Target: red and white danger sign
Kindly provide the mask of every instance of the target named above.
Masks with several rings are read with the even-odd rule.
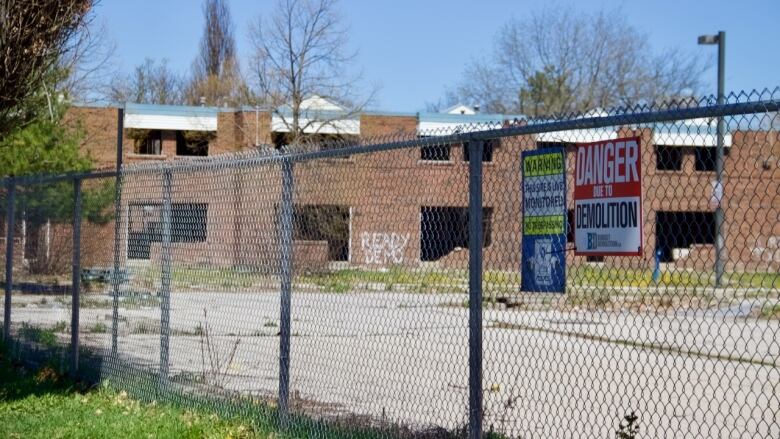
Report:
[[[577,145],[574,199],[575,199],[575,254],[598,256],[640,255],[642,251],[642,239],[641,160],[640,137],[611,140]]]

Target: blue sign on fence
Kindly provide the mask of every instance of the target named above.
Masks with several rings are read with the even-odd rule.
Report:
[[[542,150],[521,152],[522,173],[523,219],[521,286],[523,291],[536,292],[565,292],[565,255],[567,220],[565,152],[563,148],[546,148]]]

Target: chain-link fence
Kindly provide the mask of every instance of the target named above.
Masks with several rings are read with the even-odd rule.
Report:
[[[780,124],[776,94],[732,95],[727,105],[691,101],[672,107],[645,107],[550,120],[516,120],[333,145],[312,145],[124,168],[117,187],[113,176],[32,181],[7,180],[2,198],[6,219],[14,218],[12,254],[11,337],[21,356],[38,349],[77,345],[104,379],[141,397],[199,404],[277,422],[299,436],[428,437],[493,434],[497,437],[774,437],[780,436]],[[581,185],[591,179],[588,198],[631,198],[621,185],[634,168],[641,179],[637,215],[605,205],[605,214],[579,206]],[[529,150],[563,156],[558,180],[524,166]],[[616,241],[578,236],[587,228],[611,228],[630,230]],[[63,366],[75,364],[72,348],[59,350]],[[630,256],[613,251],[638,238]],[[528,191],[536,191],[547,204],[540,209]],[[539,210],[545,223],[528,217]]]

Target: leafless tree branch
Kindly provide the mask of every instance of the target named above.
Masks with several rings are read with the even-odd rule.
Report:
[[[58,63],[73,56],[80,46],[81,34],[87,27],[91,18],[90,12],[96,0],[0,0],[0,135],[4,134],[37,116],[24,105],[43,89],[44,81],[58,67]]]
[[[356,53],[347,51],[348,33],[340,18],[335,0],[280,0],[271,16],[266,19],[259,17],[249,31],[254,53],[252,60],[253,72],[258,98],[262,104],[272,109],[289,131],[292,143],[298,143],[305,132],[315,132],[340,120],[346,119],[362,111],[374,98],[375,90],[360,98],[356,90],[360,75],[348,77],[344,72],[356,57]],[[345,109],[337,114],[303,108],[304,101],[315,96],[322,98]]]
[[[646,36],[627,23],[619,11],[583,14],[570,9],[547,8],[533,13],[526,19],[511,19],[497,33],[493,56],[476,60],[466,66],[462,80],[447,100],[459,100],[469,104],[479,104],[487,111],[505,113],[522,113],[534,116],[552,115],[587,111],[593,109],[663,101],[699,92],[702,86],[702,74],[708,66],[700,57],[674,49],[657,52],[652,51]]]

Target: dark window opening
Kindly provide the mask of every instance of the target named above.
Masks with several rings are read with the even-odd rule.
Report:
[[[209,139],[215,135],[211,132],[205,131],[176,131],[176,156],[208,156],[209,144]]]
[[[499,140],[497,139],[489,139],[484,142],[482,157],[482,162],[493,162],[493,154],[494,150],[498,144]],[[463,145],[463,159],[466,163],[470,161],[469,147],[468,143]]]
[[[349,261],[349,226],[350,214],[348,206],[330,205],[313,205],[299,206],[295,205],[294,210],[294,231],[293,238],[297,240],[328,241],[328,256],[330,261]]]
[[[655,145],[656,157],[656,169],[663,171],[678,171],[682,170],[683,155],[681,147],[677,147],[664,145]]]
[[[449,161],[451,153],[451,145],[432,145],[430,146],[424,146],[420,148],[420,160],[427,161]]]
[[[135,137],[134,144],[135,154],[152,155],[160,155],[162,152],[162,132],[159,130],[150,130],[143,136]]]
[[[151,243],[162,242],[162,203],[152,203],[150,204],[133,204],[129,205],[128,226],[128,259],[150,259]],[[187,243],[206,242],[207,232],[208,203],[172,203],[171,208],[171,243]]]
[[[457,248],[468,248],[469,235],[468,228],[468,207],[421,207],[421,231],[420,240],[422,261],[434,261],[440,259]],[[493,208],[483,208],[483,247],[488,247],[492,241],[492,222]]]
[[[698,147],[694,148],[695,152],[695,171],[715,171],[716,169],[717,148],[713,146],[709,147]],[[724,147],[724,156],[728,156],[729,152],[729,149]]]
[[[42,240],[45,235],[45,223],[41,223],[30,221],[26,221],[24,231],[25,231],[24,250],[24,258],[28,260],[36,260],[40,254],[40,250],[46,250],[41,248],[41,245],[46,245]]]
[[[316,146],[316,150],[323,151],[336,150],[356,146],[360,144],[360,138],[356,135],[319,133],[306,133],[298,141],[299,144],[306,145],[312,145]],[[276,149],[280,149],[293,143],[293,137],[290,133],[280,132],[274,132],[272,135],[272,143]],[[341,155],[339,156],[334,156],[334,158],[349,158],[349,155]]]
[[[186,243],[205,242],[207,237],[207,217],[208,205],[205,203],[172,203],[171,234],[171,242],[177,242]]]
[[[686,211],[682,212],[657,212],[656,219],[656,249],[661,251],[660,262],[674,262],[673,250],[689,247],[696,244],[715,244],[715,221],[713,212]]]

